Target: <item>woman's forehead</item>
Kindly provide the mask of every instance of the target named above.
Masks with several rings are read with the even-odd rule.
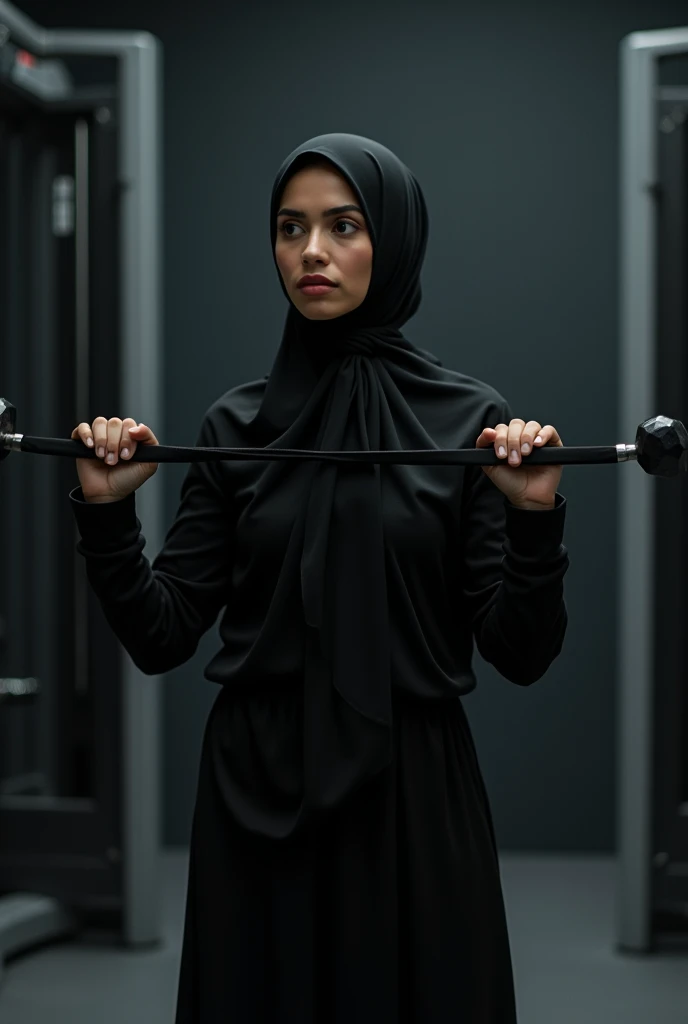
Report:
[[[275,199],[273,210],[276,219],[282,210],[299,211],[300,216],[311,217],[328,216],[339,208],[348,205],[355,206],[368,223],[368,217],[365,200],[347,180],[345,176],[330,166],[323,165],[316,168],[304,168],[295,173],[286,183]]]

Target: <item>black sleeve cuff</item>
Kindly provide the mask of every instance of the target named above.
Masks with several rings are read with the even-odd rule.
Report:
[[[566,499],[559,492],[555,496],[555,509],[532,510],[522,509],[512,505],[505,497],[506,517],[506,536],[511,550],[515,553],[526,555],[538,555],[545,556],[550,553],[554,554],[558,553],[563,542],[564,527],[566,511]]]
[[[135,501],[135,491],[122,500],[105,503],[89,503],[85,501],[81,486],[72,490],[69,495],[77,526],[84,544],[92,549],[103,549],[121,546],[123,541],[128,540],[138,535],[141,528],[136,516]]]

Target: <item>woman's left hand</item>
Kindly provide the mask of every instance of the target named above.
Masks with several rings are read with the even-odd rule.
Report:
[[[494,446],[497,456],[506,464],[481,467],[491,480],[506,496],[513,505],[527,509],[554,509],[555,499],[564,467],[554,465],[528,466],[527,459],[532,449],[548,446],[562,447],[563,443],[556,429],[550,425],[542,426],[536,421],[525,422],[521,419],[512,419],[509,425],[501,423],[494,428],[485,428],[477,439],[476,448]]]

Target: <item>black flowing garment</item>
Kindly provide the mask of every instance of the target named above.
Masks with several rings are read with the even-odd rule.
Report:
[[[288,180],[313,154],[329,159],[346,178],[360,200],[373,243],[373,275],[365,302],[351,313],[331,321],[309,321],[291,306],[281,345],[256,417],[251,421],[256,445],[333,450],[368,450],[437,447],[423,426],[427,414],[446,419],[451,400],[436,359],[413,348],[398,330],[415,313],[421,302],[420,273],[427,243],[428,219],[423,195],[411,172],[388,150],[374,141],[346,135],[329,135],[314,139],[297,149],[286,159],[274,183],[270,214],[271,246],[274,257],[280,199]],[[303,787],[298,808],[290,808],[282,822],[286,836],[313,812],[333,807],[392,761],[390,639],[380,465],[312,464],[304,474],[305,490],[277,585],[287,584],[292,570],[291,553],[299,560],[302,602],[305,625]],[[277,501],[287,469],[277,464],[263,476],[259,500]],[[396,485],[412,504],[422,473],[422,467],[400,467]],[[268,633],[279,624],[276,616],[268,616],[263,627]]]
[[[194,818],[177,1024],[396,1022],[514,1024],[516,1015],[508,940],[491,815],[461,697],[474,688],[473,645],[509,680],[525,686],[541,678],[561,649],[567,621],[562,586],[569,559],[562,543],[565,501],[559,494],[553,511],[533,512],[512,508],[479,467],[245,461],[191,464],[184,483],[179,511],[152,566],[145,557],[134,496],[108,505],[87,505],[78,487],[71,495],[90,581],[112,628],[143,672],[161,673],[186,662],[221,610],[221,648],[207,667],[205,677],[222,685],[205,732]],[[310,140],[287,157],[275,180],[269,216],[273,254],[280,200],[289,177],[314,157],[330,159],[360,199],[373,244],[372,280],[361,307],[333,321],[309,321],[290,304],[281,345],[269,376],[229,390],[208,409],[197,442],[206,446],[347,450],[470,448],[483,428],[512,418],[507,402],[488,385],[447,368],[400,333],[421,302],[420,274],[429,230],[425,202],[414,176],[389,150],[372,140],[337,133]]]

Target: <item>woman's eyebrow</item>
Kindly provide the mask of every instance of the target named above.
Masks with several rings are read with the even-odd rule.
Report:
[[[353,204],[348,204],[338,207],[336,207],[323,211],[322,216],[325,217],[333,215],[340,214],[347,212],[357,212],[363,216],[363,211],[357,206]],[[288,208],[283,208],[278,212],[277,216],[284,215],[301,219],[307,219],[306,212]]]

